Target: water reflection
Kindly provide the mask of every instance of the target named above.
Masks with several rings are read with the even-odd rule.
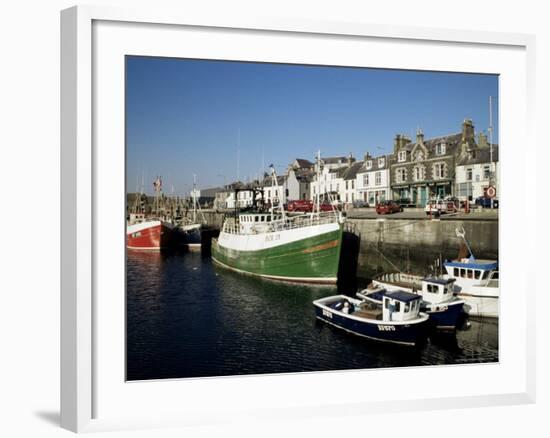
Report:
[[[317,321],[311,301],[338,291],[353,295],[366,281],[350,286],[340,282],[338,288],[323,286],[315,287],[270,281],[235,273],[213,265],[210,258],[199,253],[171,254],[128,252],[127,287],[127,371],[129,380],[187,377],[351,369],[494,361],[498,359],[498,324],[472,320],[469,330],[461,331],[456,335],[439,335],[434,337],[421,349],[407,348],[370,342]]]

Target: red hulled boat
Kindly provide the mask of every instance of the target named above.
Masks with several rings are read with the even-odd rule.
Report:
[[[157,251],[164,249],[173,248],[178,245],[179,232],[173,223],[173,220],[168,213],[162,194],[162,181],[159,176],[153,183],[155,194],[155,202],[153,208],[153,213],[151,217],[146,217],[143,206],[141,202],[141,196],[137,198],[133,211],[130,215],[128,222],[126,231],[127,235],[127,249]]]
[[[177,232],[174,226],[169,222],[158,220],[147,220],[145,221],[136,223],[127,226],[127,248],[138,250],[158,250],[170,248],[175,246],[177,242]]]

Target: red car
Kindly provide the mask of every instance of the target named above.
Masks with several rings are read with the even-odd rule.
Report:
[[[389,214],[393,213],[402,212],[403,208],[394,201],[390,200],[388,201],[384,201],[376,205],[376,210],[377,214]]]
[[[314,205],[313,201],[309,200],[294,200],[287,203],[286,210],[289,212],[312,212],[314,209]],[[333,211],[333,207],[328,203],[324,202],[319,204],[320,211],[326,212],[327,211]]]
[[[288,202],[287,207],[287,211],[292,212],[311,212],[313,208],[313,202],[310,200],[293,200]]]

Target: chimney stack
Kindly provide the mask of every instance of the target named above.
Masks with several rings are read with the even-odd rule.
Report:
[[[466,119],[463,121],[462,128],[462,142],[468,142],[475,141],[474,128],[474,127],[473,123],[471,119]]]

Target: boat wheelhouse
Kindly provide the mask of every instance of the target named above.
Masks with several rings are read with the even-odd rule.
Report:
[[[316,313],[316,317],[322,321],[353,334],[378,341],[403,345],[414,346],[423,343],[427,335],[426,326],[429,318],[427,314],[420,312],[421,299],[418,295],[402,291],[386,291],[379,302],[370,301],[351,298],[345,295],[336,295],[313,301]]]
[[[427,313],[430,317],[430,323],[436,328],[442,330],[454,330],[464,322],[464,300],[457,298],[454,292],[454,278],[428,277],[414,280],[412,284],[410,282],[412,276],[407,276],[410,288],[403,289],[402,285],[407,283],[401,279],[401,275],[399,274],[385,274],[379,277],[371,283],[370,287],[356,294],[361,298],[380,301],[386,290],[401,290],[420,295],[422,299],[421,310]],[[420,288],[418,288],[418,280],[420,280]]]
[[[464,241],[457,259],[445,261],[443,265],[446,271],[445,278],[452,278],[456,279],[454,290],[459,298],[463,298],[466,302],[466,310],[470,315],[474,315],[490,317],[498,317],[499,283],[498,261],[494,260],[478,259],[475,258],[468,242],[465,237],[465,233],[463,228],[456,228],[456,235]]]

